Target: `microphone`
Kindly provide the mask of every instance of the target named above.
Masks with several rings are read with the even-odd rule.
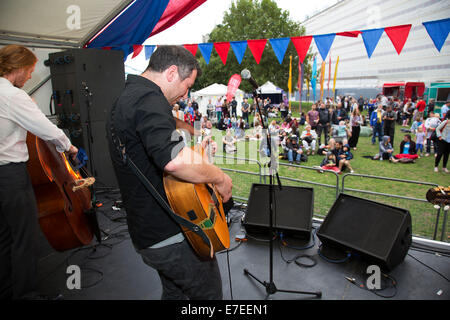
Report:
[[[248,80],[252,86],[253,86],[255,90],[259,88],[259,86],[256,81],[252,78],[250,71],[247,69],[245,69],[241,71],[241,77],[244,79]]]

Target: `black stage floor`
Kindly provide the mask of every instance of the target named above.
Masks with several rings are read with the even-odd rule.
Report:
[[[38,291],[49,294],[58,292],[63,294],[66,300],[159,300],[161,295],[161,285],[157,272],[146,265],[135,251],[128,234],[124,212],[111,210],[114,200],[114,194],[108,197],[98,196],[104,205],[98,209],[98,220],[106,238],[101,245],[96,245],[96,240],[89,246],[61,253],[54,251],[42,235],[39,269]],[[356,278],[357,284],[365,283],[370,275],[366,271],[369,264],[356,257],[351,258],[343,263],[333,263],[318,255],[319,239],[315,237],[314,247],[304,250],[293,249],[291,246],[303,247],[309,244],[296,239],[285,239],[290,247],[281,245],[278,239],[274,241],[273,259],[274,263],[273,280],[278,289],[315,292],[322,291],[321,300],[450,300],[450,269],[450,259],[448,254],[432,252],[427,250],[411,248],[404,261],[388,274],[396,279],[396,287],[392,287],[392,281],[383,277],[381,285],[385,289],[374,294],[349,282],[346,277]],[[227,253],[217,254],[222,276],[224,300],[264,300],[266,296],[266,289],[255,280],[244,274],[243,270],[247,269],[255,276],[263,281],[269,281],[269,243],[263,239],[249,239],[239,245],[234,241],[235,235],[244,233],[241,224],[241,217],[245,211],[236,207],[230,212],[231,224],[230,230],[233,250],[229,252],[229,268],[231,275],[231,290],[228,268]],[[71,275],[67,270],[68,265],[78,265],[81,269],[81,289],[68,289],[67,282]],[[319,300],[313,296],[289,293],[277,292],[268,298],[274,300]],[[298,258],[299,266],[294,262],[286,263],[299,255],[310,255],[313,260],[306,258]],[[342,259],[338,252],[327,252],[327,258]],[[304,264],[310,265],[316,263],[311,267],[300,266]],[[394,296],[387,299],[381,296]]]

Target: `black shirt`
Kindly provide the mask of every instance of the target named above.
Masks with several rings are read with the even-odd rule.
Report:
[[[125,145],[127,154],[150,181],[167,202],[162,180],[164,167],[175,157],[184,146],[182,139],[176,130],[176,124],[171,112],[172,108],[159,87],[151,81],[141,76],[129,75],[124,90],[115,103],[113,107],[115,111],[113,120],[109,114],[106,127],[111,157],[122,197],[123,204],[127,214],[127,221],[130,235],[134,245],[139,249],[143,249],[166,239],[180,232],[180,227],[159,205],[133,172],[122,161],[111,138],[111,122],[114,126],[116,134]]]

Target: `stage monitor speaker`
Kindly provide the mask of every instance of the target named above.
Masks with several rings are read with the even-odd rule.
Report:
[[[391,206],[368,200],[344,194],[340,194],[327,215],[317,233],[317,235],[323,244],[343,250],[356,252],[369,262],[376,264],[383,268],[391,270],[404,260],[412,241],[412,234],[411,217],[409,211]]]
[[[311,235],[314,196],[313,188],[308,188],[292,186],[282,186],[281,190],[277,185],[273,185],[274,193],[274,206],[275,210],[273,220],[273,227],[284,234],[304,239],[309,239]],[[245,216],[243,225],[249,234],[258,233],[269,233],[269,216],[270,212],[269,208],[269,185],[263,184],[253,184],[251,190],[249,198],[247,211]]]

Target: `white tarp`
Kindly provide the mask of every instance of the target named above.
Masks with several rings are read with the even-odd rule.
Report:
[[[202,115],[207,115],[206,111],[209,100],[214,105],[220,97],[226,98],[227,90],[227,86],[225,85],[215,83],[211,85],[195,92],[192,92],[191,95],[199,105],[199,109]],[[241,104],[243,100],[244,96],[244,92],[238,88],[235,94],[235,98],[237,102],[237,115],[240,116],[242,115],[241,108]]]
[[[274,85],[272,82],[268,81],[258,88],[259,91],[260,89],[261,94],[282,94],[283,92],[283,90]]]

